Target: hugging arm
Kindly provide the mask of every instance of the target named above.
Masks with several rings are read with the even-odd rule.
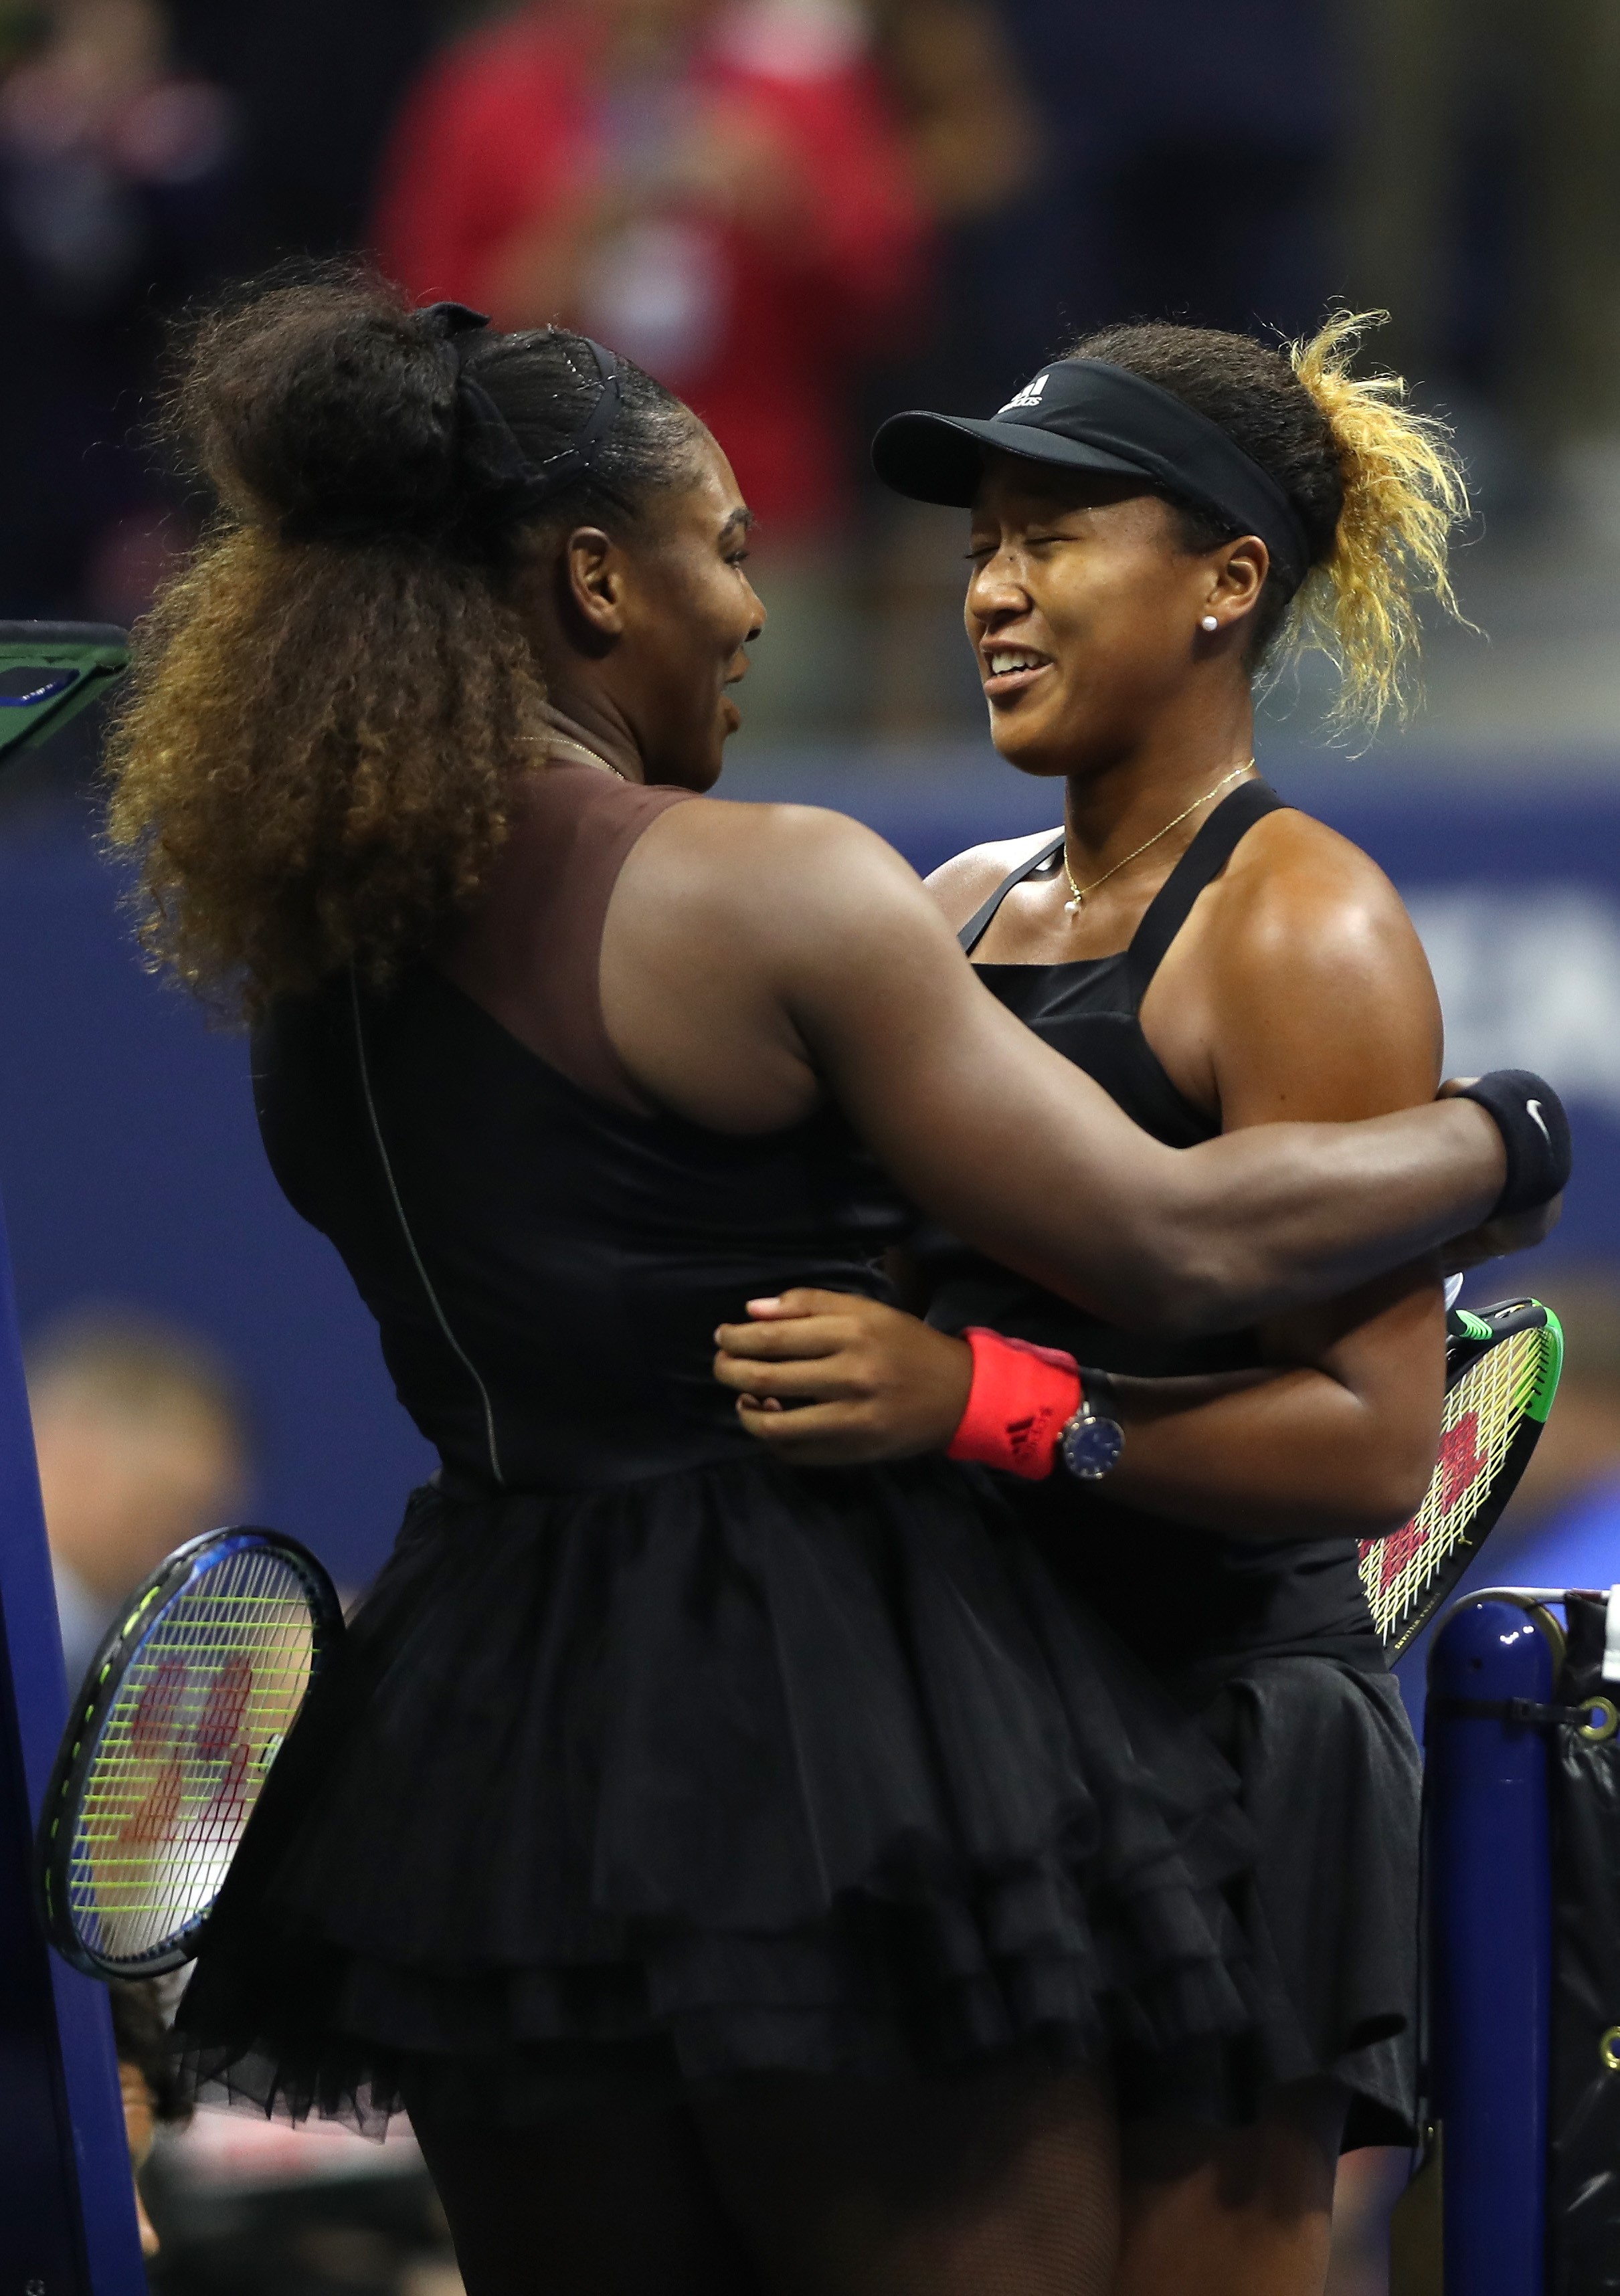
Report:
[[[1444,1319],[1433,1259],[1378,1279],[1345,1299],[1269,1317],[1255,1332],[1265,1370],[1217,1377],[1115,1381],[1107,1407],[1127,1428],[1125,1453],[1109,1478],[1109,1494],[1163,1518],[1247,1537],[1377,1536],[1410,1518],[1432,1471],[1444,1374]],[[1423,953],[1392,889],[1370,866],[1334,842],[1323,854],[1252,886],[1203,946],[1191,1008],[1184,994],[1173,1011],[1187,1042],[1205,1047],[1210,1092],[1229,1131],[1268,1124],[1284,1114],[1351,1121],[1432,1099],[1440,1058],[1440,1015]],[[761,1304],[752,1324],[726,1328],[716,1374],[742,1395],[744,1421],[760,1439],[807,1464],[892,1456],[949,1444],[966,1396],[970,1367],[965,1345],[875,1304],[826,1298]]]
[[[1485,1219],[1503,1186],[1505,1154],[1495,1122],[1472,1102],[1433,1105],[1358,1125],[1279,1124],[1174,1152],[1145,1136],[1093,1082],[1041,1044],[983,989],[917,879],[882,841],[839,816],[791,808],[688,805],[664,816],[639,841],[620,877],[603,946],[603,1009],[617,1047],[644,1089],[685,1115],[735,1131],[765,1130],[807,1112],[822,1089],[838,1103],[893,1177],[932,1216],[984,1251],[1112,1321],[1141,1329],[1188,1332],[1233,1326],[1353,1286]]]
[[[1036,1039],[983,988],[923,890],[879,845],[867,865],[884,884],[861,889],[848,868],[840,880],[842,929],[805,939],[783,992],[814,1063],[872,1147],[917,1201],[952,1232],[1111,1320],[1139,1328],[1196,1330],[1231,1326],[1336,1292],[1433,1247],[1487,1216],[1501,1186],[1506,1163],[1495,1126],[1469,1103],[1427,1106],[1359,1125],[1277,1124],[1176,1152],[1148,1138],[1094,1082]]]

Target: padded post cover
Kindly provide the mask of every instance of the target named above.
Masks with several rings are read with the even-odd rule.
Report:
[[[1548,2192],[1548,2296],[1620,2296],[1620,1739],[1602,1709],[1591,1709],[1583,1726],[1561,1722],[1551,1734],[1554,1936]],[[1620,1683],[1604,1680],[1608,1602],[1605,1596],[1571,1593],[1566,1604],[1569,1640],[1555,1696],[1569,1707],[1605,1698],[1620,1706]]]

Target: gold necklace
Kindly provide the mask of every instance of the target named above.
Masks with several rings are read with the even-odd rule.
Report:
[[[1207,801],[1255,767],[1256,761],[1253,756],[1246,764],[1233,770],[1147,840],[1085,887],[1077,886],[1069,864],[1066,840],[1063,848],[1063,867],[1072,898],[1065,906],[1065,913],[1073,915],[1081,912],[1087,897],[1162,840]]]
[[[561,745],[577,753],[582,759],[623,781],[629,778],[617,767],[580,741],[559,731],[555,731],[543,737],[520,737],[528,744],[547,746],[549,750]]]

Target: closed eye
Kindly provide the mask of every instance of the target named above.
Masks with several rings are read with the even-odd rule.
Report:
[[[1063,534],[1026,534],[1020,538],[1022,546],[1027,548],[1040,548],[1065,543],[1077,539],[1073,536]],[[984,544],[971,546],[965,555],[968,563],[983,563],[996,554],[999,545]]]

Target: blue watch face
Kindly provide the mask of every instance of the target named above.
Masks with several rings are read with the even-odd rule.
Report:
[[[1124,1444],[1123,1430],[1114,1420],[1088,1415],[1072,1421],[1062,1434],[1061,1447],[1065,1462],[1071,1473],[1082,1480],[1098,1480],[1110,1472],[1119,1461]]]

